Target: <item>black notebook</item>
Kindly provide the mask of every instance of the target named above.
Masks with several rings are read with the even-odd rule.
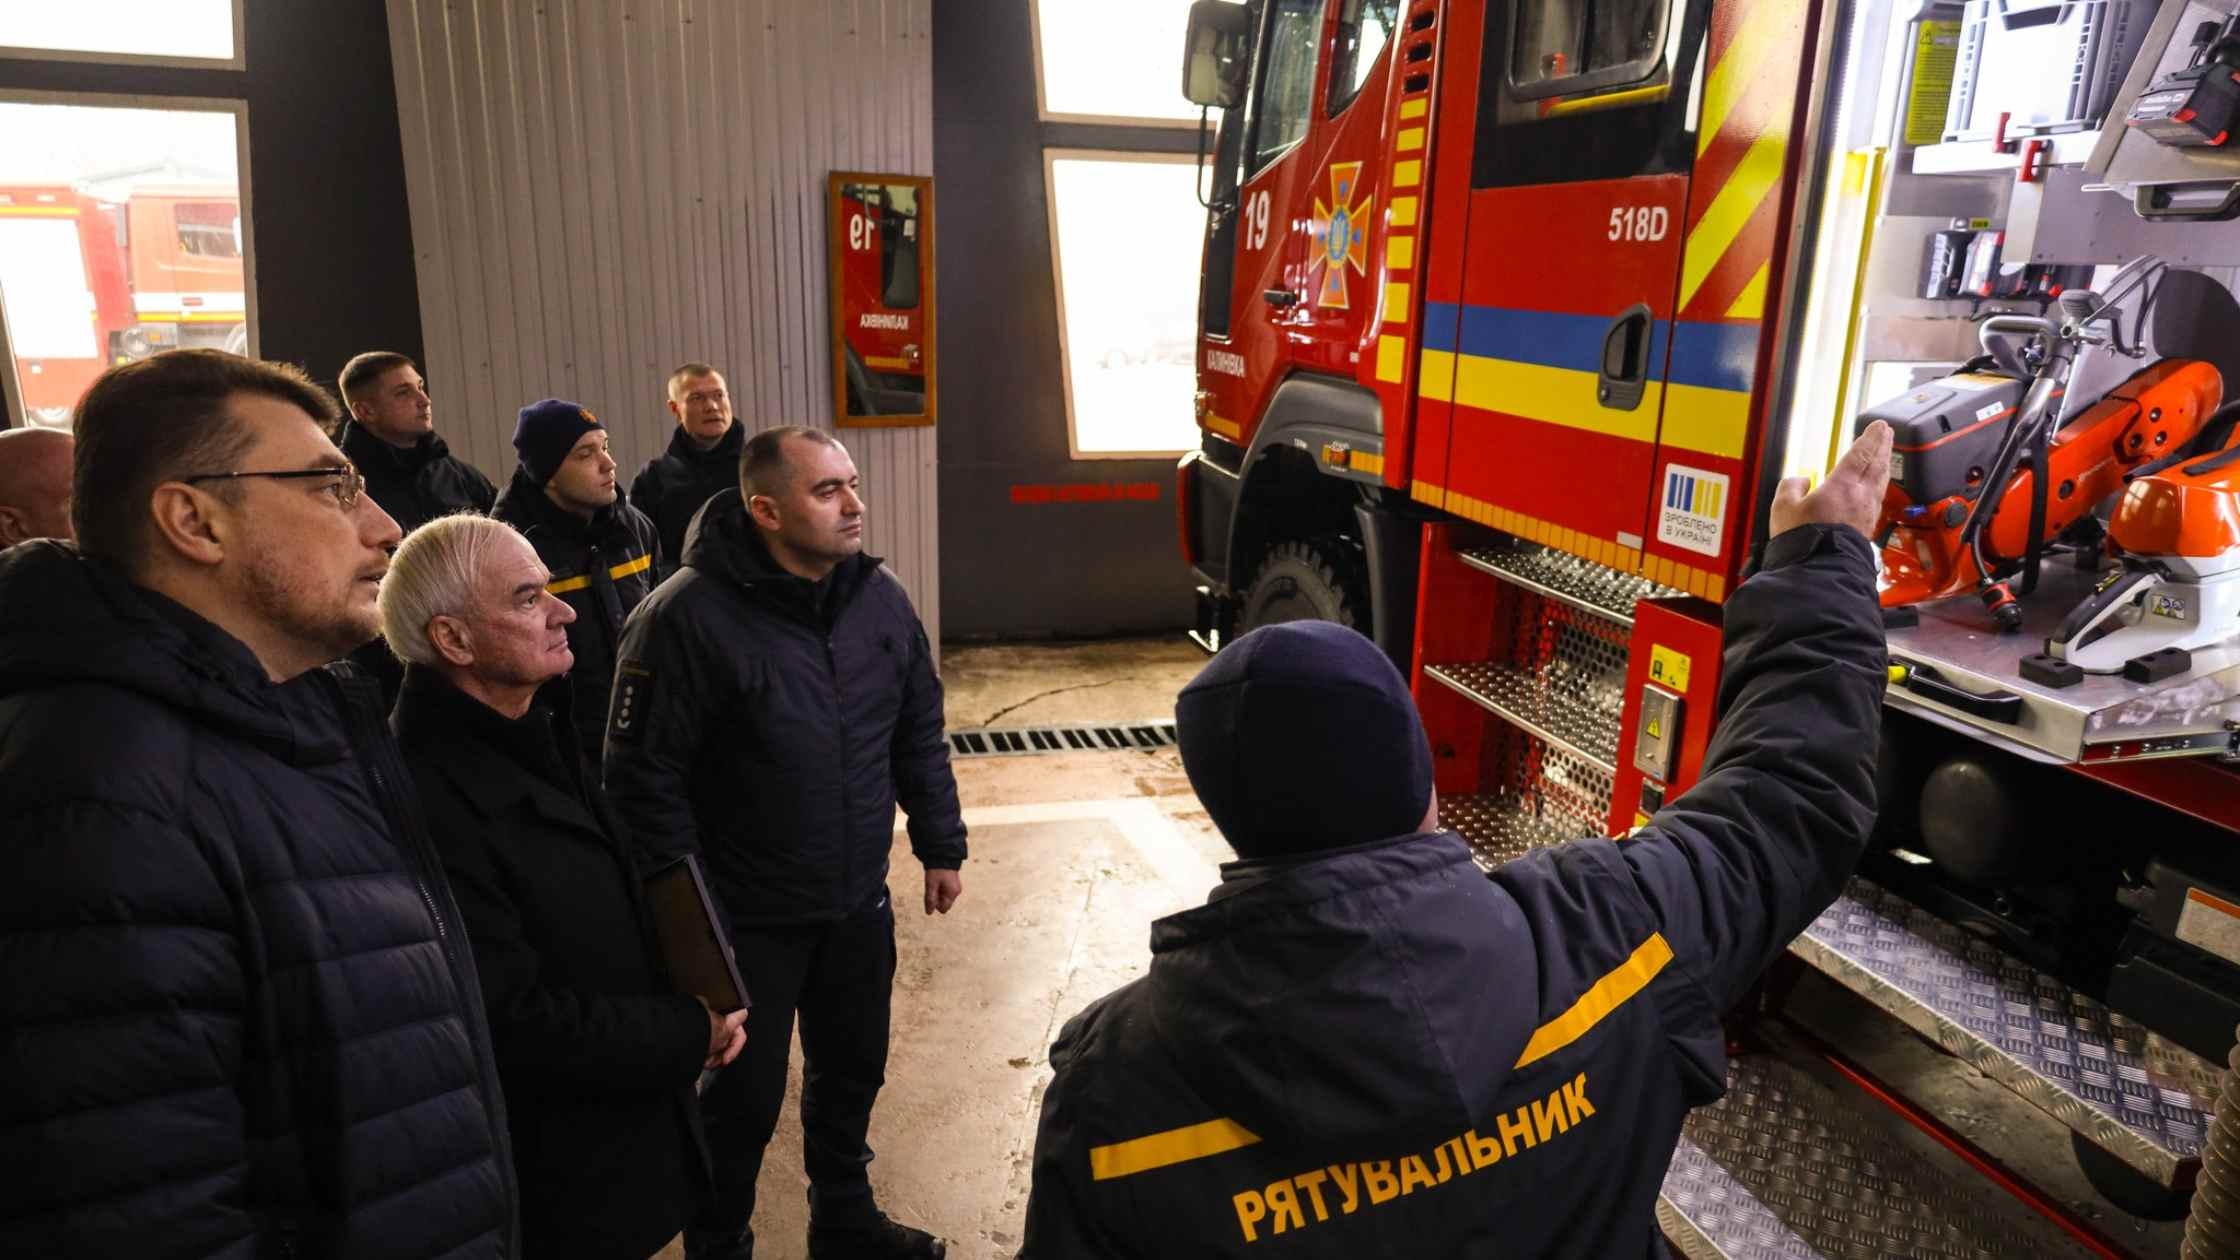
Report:
[[[735,954],[723,931],[696,855],[685,855],[647,877],[644,887],[653,913],[659,943],[672,981],[685,994],[702,998],[718,1015],[727,1015],[751,1004],[736,964]]]

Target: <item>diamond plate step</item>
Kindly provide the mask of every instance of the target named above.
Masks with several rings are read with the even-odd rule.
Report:
[[[1536,816],[1520,798],[1504,796],[1440,798],[1439,807],[1441,825],[1459,834],[1471,847],[1476,865],[1488,872],[1535,849],[1594,834],[1593,828],[1554,816]]]
[[[1630,627],[1634,619],[1634,604],[1641,599],[1686,594],[1637,576],[1624,574],[1567,553],[1530,544],[1513,547],[1484,547],[1459,550],[1456,556],[1465,564],[1568,605]]]
[[[1610,692],[1606,697],[1584,680],[1568,687],[1559,679],[1493,663],[1424,665],[1424,673],[1549,745],[1587,760],[1606,773],[1615,774],[1620,729],[1622,692]]]
[[[1664,1180],[1657,1208],[1658,1223],[1679,1254],[1691,1260],[1841,1260],[1900,1256],[1918,1260],[2026,1260],[2083,1254],[2052,1225],[2012,1210],[2011,1202],[1884,1136],[1889,1119],[1872,1115],[1803,1072],[1766,1054],[1734,1058],[1725,1099],[1691,1113]]]
[[[1859,879],[1789,949],[1810,965],[1894,1016],[2145,1176],[2165,1186],[2177,1187],[2197,1166],[2220,1078],[2217,1067],[2003,953],[1996,946],[1924,911],[1872,882]]]

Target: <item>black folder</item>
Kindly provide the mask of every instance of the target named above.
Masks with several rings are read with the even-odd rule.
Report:
[[[696,855],[687,855],[666,865],[647,878],[644,886],[653,914],[658,940],[672,981],[681,992],[701,998],[720,1016],[748,1007],[751,1003]]]

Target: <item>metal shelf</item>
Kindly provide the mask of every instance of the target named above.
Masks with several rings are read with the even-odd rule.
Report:
[[[1921,146],[1913,150],[1911,170],[1914,175],[1982,174],[2018,170],[2023,145],[2031,140],[2042,140],[2048,143],[2047,166],[2079,165],[2090,158],[2101,134],[2098,129],[2087,131],[2071,131],[2036,136],[2020,135],[2012,138],[2014,152],[1999,152],[1990,140],[1956,141]]]
[[[1486,872],[1535,850],[1595,833],[1583,825],[1568,828],[1564,819],[1536,816],[1522,799],[1511,796],[1442,797],[1439,807],[1441,825],[1459,835],[1471,846],[1475,862]]]
[[[1580,610],[1600,616],[1631,628],[1634,604],[1641,599],[1686,594],[1637,576],[1624,574],[1571,554],[1539,546],[1523,545],[1515,547],[1481,547],[1458,550],[1456,555],[1464,564]]]
[[[2217,1067],[2008,956],[1996,946],[1936,917],[1869,881],[1859,879],[1789,948],[1806,963],[1886,1011],[2153,1181],[2172,1188],[2183,1183],[2197,1165],[2221,1076]]]
[[[1593,702],[1585,695],[1566,695],[1563,688],[1522,670],[1490,663],[1425,665],[1425,674],[1463,695],[1504,720],[1549,745],[1577,757],[1614,776],[1616,770],[1620,723],[1619,714]]]
[[[2002,1208],[2000,1195],[1984,1195],[1965,1177],[1896,1143],[1887,1134],[1888,1120],[1871,1115],[1796,1068],[1764,1054],[1737,1056],[1730,1065],[1728,1092],[1719,1103],[1691,1112],[1662,1184],[1657,1210],[1659,1225],[1681,1255],[1691,1260],[1832,1260],[1872,1255],[1917,1257],[1923,1260],[2029,1260],[2085,1254],[2043,1219]]]

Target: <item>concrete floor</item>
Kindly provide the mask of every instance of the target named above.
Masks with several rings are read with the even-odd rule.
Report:
[[[888,1213],[948,1238],[954,1260],[1010,1258],[1019,1244],[1049,1045],[1066,1019],[1093,999],[1142,973],[1149,960],[1149,922],[1202,901],[1229,853],[1198,807],[1173,749],[958,759],[956,772],[971,843],[963,898],[949,915],[929,918],[922,913],[922,873],[898,832],[889,885],[898,905],[898,962],[889,1068],[871,1130],[873,1184]],[[1174,694],[1204,664],[1204,655],[1178,635],[1172,639],[1069,645],[951,647],[944,651],[943,672],[950,729],[1171,718]],[[806,1188],[798,1113],[800,1058],[797,1040],[786,1109],[762,1172],[755,1221],[758,1260],[795,1260],[806,1255]],[[681,1260],[682,1246],[672,1243],[662,1260]]]
[[[873,1182],[888,1212],[945,1237],[956,1260],[1008,1259],[1019,1245],[1048,1046],[1065,1020],[1092,999],[1141,974],[1149,962],[1148,924],[1164,914],[1200,903],[1229,853],[1191,794],[1176,752],[1165,750],[958,759],[955,769],[972,841],[963,899],[948,917],[922,915],[922,873],[897,833],[890,886],[898,904],[898,965],[888,1081],[872,1123]],[[1925,1101],[1979,1146],[2088,1220],[2122,1251],[2153,1260],[2176,1256],[2179,1226],[2145,1224],[2110,1207],[2082,1182],[2061,1125],[1832,986],[1805,984],[1791,1013],[1907,1096]],[[950,729],[1171,718],[1173,696],[1205,660],[1180,636],[1168,640],[1068,645],[954,647],[945,652],[943,671]],[[799,1055],[797,1042],[787,1108],[764,1167],[755,1222],[760,1260],[794,1260],[805,1255],[806,1207],[798,1115]],[[681,1246],[671,1245],[662,1260],[681,1260]]]

